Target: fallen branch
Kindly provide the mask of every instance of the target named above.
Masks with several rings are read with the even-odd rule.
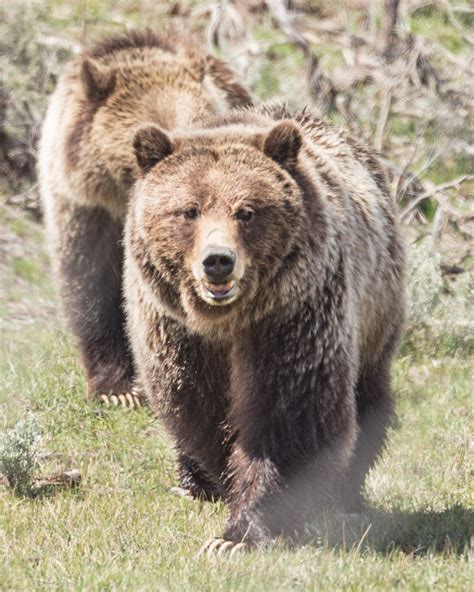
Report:
[[[383,147],[383,140],[386,127],[390,113],[391,106],[392,102],[392,93],[390,89],[386,89],[383,95],[380,108],[379,116],[374,136],[374,148],[379,152],[381,152]]]
[[[399,8],[400,0],[385,0],[385,16],[384,39],[384,49],[383,53],[386,58],[390,59],[396,56],[398,52],[398,47],[400,40],[398,33],[399,17]]]
[[[435,196],[436,194],[441,193],[447,189],[454,187],[458,187],[463,183],[474,179],[474,175],[469,175],[465,174],[458,177],[452,180],[438,185],[426,191],[420,195],[414,200],[402,211],[400,215],[400,219],[402,220],[424,200]]]
[[[432,155],[426,158],[425,162],[423,164],[415,173],[411,173],[398,194],[396,196],[396,201],[401,201],[403,197],[406,193],[409,186],[418,181],[422,173],[426,170],[440,157],[444,150],[444,147],[440,147],[436,152],[433,151]]]
[[[464,40],[471,45],[474,45],[474,39],[469,36],[459,22],[455,16],[452,8],[447,0],[439,0],[439,2],[444,9],[446,10],[448,17],[450,21],[453,26]]]
[[[442,233],[443,229],[443,225],[446,226],[446,211],[443,204],[439,204],[433,221],[429,247],[429,251],[433,250]]]
[[[400,183],[408,176],[409,170],[416,159],[416,155],[423,140],[424,130],[421,130],[417,135],[416,141],[413,142],[411,149],[404,161],[401,168],[399,172],[395,172],[392,183],[392,195],[397,201],[400,194]]]

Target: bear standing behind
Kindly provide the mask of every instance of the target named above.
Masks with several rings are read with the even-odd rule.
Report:
[[[206,130],[188,134],[166,133],[153,125],[138,132],[134,143],[142,174],[135,187],[127,223],[125,285],[128,327],[138,371],[151,404],[173,437],[181,461],[182,483],[194,496],[223,497],[230,507],[229,523],[222,537],[211,543],[210,550],[264,543],[279,535],[294,536],[314,511],[329,503],[353,512],[360,508],[364,479],[383,447],[392,410],[390,369],[404,315],[404,253],[393,204],[378,159],[348,136],[305,114],[292,118],[282,107],[244,110],[211,122]]]
[[[86,372],[89,395],[107,402],[134,406],[140,400],[131,393],[133,370],[125,332],[122,297],[123,224],[128,205],[128,193],[139,171],[130,145],[137,127],[150,121],[167,130],[187,130],[211,115],[222,114],[236,106],[250,105],[251,100],[247,92],[223,62],[213,57],[199,54],[186,32],[160,35],[145,30],[106,38],[72,60],[61,77],[48,109],[39,148],[39,183],[52,258],[60,282],[62,302],[69,325],[78,342]]]

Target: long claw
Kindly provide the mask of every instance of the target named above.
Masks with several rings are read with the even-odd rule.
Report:
[[[190,500],[194,499],[187,489],[186,491],[186,489],[179,487],[173,487],[168,491],[174,495],[178,497]]]
[[[216,538],[210,538],[212,539],[208,539],[200,549],[198,555],[198,557],[203,555],[204,554],[215,539]]]
[[[200,556],[206,553],[208,556],[212,555],[213,551],[218,547],[225,541],[224,539],[216,538],[212,538],[208,539],[201,548],[198,555]]]
[[[226,552],[230,550],[234,547],[234,543],[231,541],[225,541],[220,547],[217,553],[218,558],[219,557],[226,553]]]
[[[201,556],[205,554],[209,557],[213,556],[220,557],[228,553],[230,558],[235,555],[235,554],[247,549],[248,545],[245,543],[239,543],[235,544],[234,542],[220,538],[211,538],[204,544],[199,552],[198,556]]]
[[[245,543],[239,543],[233,547],[230,552],[230,557],[232,557],[239,552],[247,549],[247,544]]]
[[[125,409],[132,409],[141,408],[144,406],[145,402],[144,396],[141,389],[134,386],[130,391],[115,393],[96,392],[92,395],[101,403],[109,406],[111,405],[118,406]]]
[[[217,551],[222,544],[225,543],[225,539],[215,539],[208,548],[207,550],[207,554],[208,556],[212,556],[213,555],[215,551]]]

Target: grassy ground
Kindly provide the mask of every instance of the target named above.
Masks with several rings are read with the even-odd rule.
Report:
[[[228,559],[209,559],[196,556],[203,541],[221,531],[226,515],[224,505],[193,502],[175,497],[168,490],[175,482],[172,451],[165,435],[147,410],[131,413],[89,404],[84,399],[85,383],[73,346],[58,317],[55,298],[49,279],[41,231],[22,215],[3,209],[0,219],[5,238],[1,261],[2,285],[1,406],[2,430],[31,412],[43,430],[39,473],[47,474],[65,468],[79,468],[84,479],[79,489],[59,491],[56,495],[25,499],[14,496],[6,486],[0,486],[1,543],[0,589],[5,590],[410,590],[469,590],[474,574],[469,563],[469,543],[473,531],[472,491],[469,487],[469,428],[471,424],[472,360],[463,352],[447,357],[433,355],[432,343],[426,352],[405,347],[395,367],[398,416],[386,453],[370,477],[368,492],[371,509],[366,517],[348,522],[321,523],[312,541],[293,550],[278,544],[273,549]]]
[[[291,550],[280,543],[270,550],[226,559],[209,559],[196,556],[204,539],[219,534],[227,517],[224,505],[193,502],[175,497],[168,491],[176,482],[171,445],[147,409],[131,413],[86,403],[84,379],[73,344],[59,317],[56,293],[51,283],[42,230],[18,210],[3,207],[0,195],[0,433],[30,414],[43,429],[38,476],[76,467],[83,474],[81,487],[31,499],[14,496],[5,484],[0,484],[0,590],[364,590],[471,590],[474,577],[471,563],[474,528],[474,491],[472,487],[472,407],[473,361],[466,320],[469,315],[467,273],[456,279],[451,300],[445,300],[446,285],[421,264],[413,266],[419,277],[418,304],[409,321],[411,330],[394,369],[398,416],[385,455],[371,474],[367,489],[370,509],[365,517],[347,522],[322,520],[309,543]],[[7,121],[15,138],[30,116],[34,128],[66,55],[53,54],[48,45],[35,45],[35,33],[56,36],[78,43],[126,26],[161,23],[170,3],[123,0],[116,2],[47,0],[32,3],[12,2],[21,8],[2,37],[5,45],[24,48],[15,52],[18,81],[7,75],[2,82],[12,82],[12,115]],[[294,88],[301,77],[301,56],[282,41],[273,50],[273,57],[251,81],[253,91],[261,98],[274,98]],[[416,10],[409,19],[414,33],[439,42],[458,57],[470,50],[439,6]],[[464,156],[438,160],[423,173],[436,184],[469,171]],[[392,113],[387,126],[388,148],[396,137],[410,144],[417,134],[414,122]],[[323,67],[329,72],[342,58],[330,45],[319,45]],[[268,23],[253,32],[257,40],[273,40]],[[38,113],[23,113],[24,96],[37,106]],[[465,29],[473,23],[468,13],[458,13]],[[14,68],[0,47],[0,66]],[[424,138],[429,146],[437,133],[427,128]],[[431,253],[419,251],[420,261],[430,262]],[[435,321],[426,327],[419,319]]]

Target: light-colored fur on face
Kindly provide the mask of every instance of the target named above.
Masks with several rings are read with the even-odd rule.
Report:
[[[243,325],[265,312],[263,308],[275,306],[274,300],[278,297],[271,287],[272,281],[295,242],[295,238],[301,226],[300,216],[302,211],[301,192],[292,178],[262,152],[263,132],[237,129],[220,137],[204,134],[177,135],[174,141],[178,147],[175,158],[173,154],[148,175],[139,180],[134,191],[135,197],[130,213],[131,239],[137,241],[136,251],[140,258],[147,256],[177,294],[178,299],[171,314],[187,318],[185,322],[201,333],[215,334],[219,325],[227,335],[233,334],[228,325]],[[217,304],[206,299],[203,289],[203,253],[206,245],[217,242],[222,246],[230,246],[235,253],[235,267],[229,281],[235,282],[235,293],[233,299]],[[240,220],[238,214],[243,211],[252,211],[251,221]],[[197,212],[196,219],[189,220],[185,215],[191,208]],[[256,167],[260,173],[256,176],[247,174],[251,167]],[[258,310],[253,310],[254,301]]]

